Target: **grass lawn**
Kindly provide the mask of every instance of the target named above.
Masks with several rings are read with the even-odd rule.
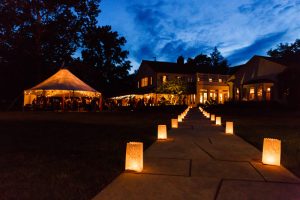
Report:
[[[90,199],[94,196],[124,170],[125,152],[127,141],[143,141],[145,149],[154,142],[156,138],[157,123],[167,124],[170,129],[170,119],[177,116],[184,108],[174,107],[172,108],[157,108],[141,111],[134,111],[90,113],[64,113],[42,112],[6,112],[0,113],[0,200],[13,199],[19,200],[48,199],[55,200],[60,199],[64,200],[83,199]]]
[[[288,108],[277,105],[257,104],[247,103],[240,105],[222,105],[212,106],[209,108],[210,112],[222,115],[223,124],[227,120],[233,120],[234,122],[235,133],[243,138],[247,141],[255,146],[262,151],[263,139],[265,137],[281,139],[282,145],[281,163],[295,174],[300,177],[300,110]]]

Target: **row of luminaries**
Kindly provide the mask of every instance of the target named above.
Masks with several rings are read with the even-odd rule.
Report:
[[[143,142],[129,142],[126,147],[126,151],[125,170],[140,172],[143,170]],[[263,147],[262,161],[264,164],[275,165],[280,166],[281,148],[281,141],[277,139],[268,138],[264,138]],[[209,119],[213,122],[218,126],[222,126],[221,120],[221,116],[216,116],[207,112],[203,108],[199,107],[200,112],[202,112],[205,117]],[[162,140],[167,139],[167,125],[158,125],[157,139]],[[177,119],[171,119],[171,128],[178,128],[178,122],[182,122],[190,108],[189,106],[184,112],[179,115]],[[232,121],[226,121],[225,134],[228,135],[234,135],[234,127]]]
[[[143,169],[143,143],[141,142],[128,142],[126,148],[125,171],[126,170],[141,172]],[[186,108],[180,115],[179,114],[177,119],[171,119],[171,127],[174,128],[178,128],[178,122],[182,122],[182,121],[186,116],[191,107]],[[158,140],[166,140],[167,138],[167,126],[165,125],[158,125],[158,127],[157,136]]]
[[[281,152],[281,140],[270,138],[264,138],[263,143],[262,163],[264,164],[271,165],[275,165],[280,166]],[[222,125],[220,116],[216,116],[213,114],[211,114],[204,110],[203,108],[199,107],[200,112],[202,112],[204,116],[214,122],[215,120],[216,125]],[[234,133],[233,128],[233,122],[231,121],[227,121],[226,124],[225,133],[231,135],[235,134]]]

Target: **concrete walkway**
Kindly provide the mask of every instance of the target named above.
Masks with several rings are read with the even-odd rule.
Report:
[[[282,167],[263,165],[261,162],[261,152],[237,136],[229,136],[224,134],[224,127],[218,127],[214,125],[207,119],[202,116],[198,109],[194,108],[189,113],[187,117],[178,129],[169,130],[168,135],[169,139],[166,141],[158,141],[144,152],[144,169],[142,173],[134,173],[124,172],[94,198],[94,200],[129,199],[160,199],[169,200],[195,199],[199,200],[214,199],[240,199],[238,200],[249,199],[269,200],[282,199],[287,200],[291,199],[300,200],[300,180],[286,169]]]

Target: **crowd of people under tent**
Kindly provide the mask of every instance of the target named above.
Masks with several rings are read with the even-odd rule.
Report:
[[[38,97],[33,99],[31,104],[28,104],[24,106],[25,111],[26,110],[39,110],[58,111],[62,111],[60,110],[67,111],[99,111],[101,108],[101,100],[100,98],[88,97],[64,97],[66,98],[58,97],[50,97],[40,96]]]

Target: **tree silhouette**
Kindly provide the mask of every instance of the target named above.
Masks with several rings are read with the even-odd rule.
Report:
[[[183,65],[184,63],[184,57],[182,55],[178,57],[177,60],[177,64],[179,64]]]
[[[46,1],[39,0],[33,1],[18,0],[20,1],[2,0],[0,4],[0,89],[6,95],[0,98],[0,102],[5,101],[10,101],[21,94],[23,90],[31,87],[48,77],[57,71],[63,63],[71,68],[82,80],[90,82],[91,86],[101,91],[107,92],[107,85],[99,84],[99,79],[104,82],[108,82],[114,85],[118,85],[122,79],[127,79],[128,71],[131,67],[127,58],[128,52],[121,50],[126,41],[124,37],[119,37],[117,32],[112,31],[110,26],[106,26],[102,27],[98,26],[98,17],[100,13],[100,0]],[[101,72],[104,76],[99,76]],[[76,68],[80,66],[80,70]],[[93,74],[96,70],[97,74]]]

